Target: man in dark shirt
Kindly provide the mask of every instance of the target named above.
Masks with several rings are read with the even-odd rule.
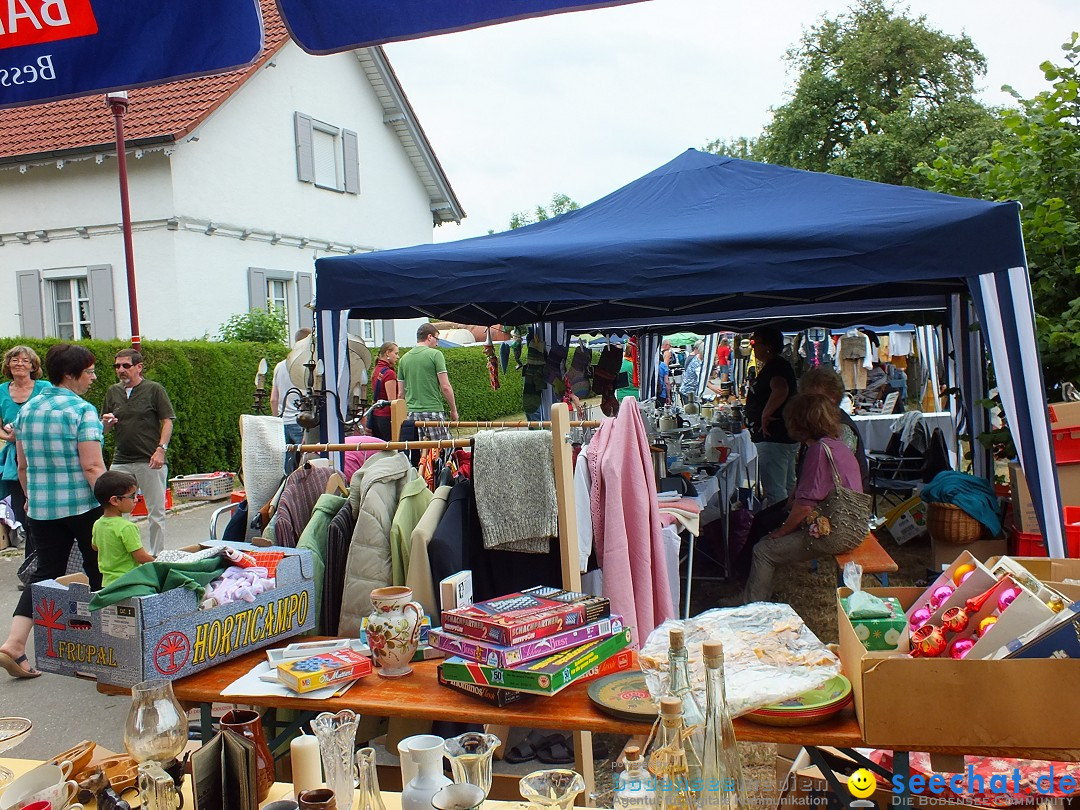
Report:
[[[114,367],[120,382],[111,386],[106,393],[102,421],[106,432],[116,429],[115,452],[110,469],[131,473],[136,479],[146,505],[149,521],[149,536],[146,548],[155,558],[164,549],[165,497],[167,482],[166,454],[172,434],[175,414],[167,393],[161,385],[143,377],[144,364],[141,353],[133,349],[123,349],[115,356]]]
[[[784,424],[783,411],[787,402],[796,392],[796,381],[793,368],[781,355],[784,343],[781,330],[771,327],[761,327],[753,334],[753,347],[760,367],[746,400],[747,418],[758,454],[758,478],[766,506],[786,500],[795,486],[795,464],[798,445],[788,434]]]

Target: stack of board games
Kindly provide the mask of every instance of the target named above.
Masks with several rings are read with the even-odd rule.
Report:
[[[529,695],[552,695],[574,682],[628,669],[632,663],[632,634],[619,615],[612,616],[607,598],[539,586],[514,594],[442,612],[442,627],[429,630],[430,645],[452,656],[438,666],[440,683],[450,688],[482,698],[501,707]]]

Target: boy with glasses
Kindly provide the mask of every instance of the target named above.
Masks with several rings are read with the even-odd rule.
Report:
[[[106,587],[123,575],[141,564],[154,561],[154,557],[143,548],[138,527],[125,516],[132,512],[138,488],[136,477],[124,472],[109,471],[102,474],[94,484],[94,494],[103,508],[103,515],[93,525],[92,545],[98,551],[98,566],[102,576],[102,586]]]

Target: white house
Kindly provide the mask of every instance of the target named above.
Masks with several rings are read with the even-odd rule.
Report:
[[[230,315],[270,304],[286,309],[291,331],[310,322],[316,256],[391,248],[431,241],[433,223],[457,222],[465,215],[382,49],[368,48],[331,56],[309,56],[289,39],[271,0],[263,0],[267,44],[257,64],[245,70],[132,91],[125,121],[140,332],[147,339],[194,338],[213,333]],[[0,335],[110,338],[130,336],[128,294],[112,116],[99,95],[0,112]],[[417,321],[353,322],[370,346],[389,339],[414,344]]]

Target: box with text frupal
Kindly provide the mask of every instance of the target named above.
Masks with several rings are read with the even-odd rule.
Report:
[[[610,602],[605,598],[543,586],[537,587],[456,609],[442,611],[442,629],[458,635],[490,641],[503,646],[510,646],[534,639],[541,638],[603,619],[610,615]]]
[[[276,587],[257,596],[253,602],[237,601],[201,611],[197,594],[191,590],[176,588],[157,594],[130,598],[92,612],[88,609],[92,594],[81,574],[31,585],[36,664],[42,671],[61,674],[91,676],[103,683],[127,686],[152,678],[178,679],[237,656],[299,634],[316,626],[312,555],[309,550],[281,548],[285,555],[276,568]],[[256,550],[252,545],[230,544],[237,549]]]

